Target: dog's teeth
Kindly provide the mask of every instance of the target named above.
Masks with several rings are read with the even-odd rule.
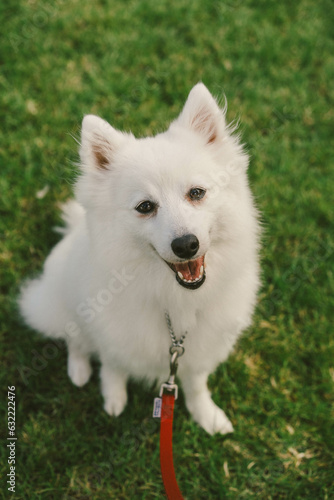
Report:
[[[180,271],[177,272],[178,277],[184,282],[187,283],[192,284],[190,283],[195,283],[201,280],[203,276],[204,270],[204,266],[202,265],[200,269],[199,275],[197,278],[191,279],[186,279]]]

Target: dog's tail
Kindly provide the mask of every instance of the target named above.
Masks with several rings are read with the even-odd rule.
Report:
[[[85,214],[85,210],[76,200],[70,200],[66,202],[59,205],[62,211],[61,217],[65,225],[66,226],[60,226],[54,227],[55,231],[63,235],[67,234],[79,224],[83,218]]]

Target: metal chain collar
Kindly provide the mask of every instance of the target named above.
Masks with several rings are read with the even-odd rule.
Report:
[[[170,374],[167,382],[162,384],[160,388],[160,398],[162,397],[164,389],[170,392],[174,390],[174,396],[176,401],[178,394],[178,387],[175,381],[178,366],[177,359],[184,354],[184,348],[183,343],[186,337],[187,331],[182,335],[178,341],[176,338],[168,311],[166,309],[165,316],[167,325],[172,342],[169,352],[171,356],[170,363]]]
[[[165,316],[167,325],[172,342],[172,344],[170,348],[170,354],[172,355],[176,352],[179,354],[175,357],[179,357],[182,356],[184,352],[184,348],[183,343],[186,337],[187,333],[186,331],[180,338],[180,340],[177,340],[177,339],[174,332],[169,314],[167,310],[165,312]]]

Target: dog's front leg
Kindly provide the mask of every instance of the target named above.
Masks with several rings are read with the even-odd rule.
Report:
[[[92,371],[90,364],[89,356],[81,351],[73,342],[67,342],[68,348],[68,374],[71,380],[76,386],[81,387],[87,383],[91,375]]]
[[[127,401],[127,391],[126,387],[127,381],[127,375],[122,370],[114,368],[107,364],[102,363],[100,374],[101,378],[101,388],[104,399],[104,408],[107,413],[112,416],[119,416],[125,408]]]
[[[230,421],[225,414],[223,410],[218,407],[212,400],[207,385],[208,373],[202,373],[200,374],[192,372],[181,373],[180,376],[186,401],[186,405],[194,420],[205,430],[212,435],[216,433],[224,434],[233,432],[233,427]]]

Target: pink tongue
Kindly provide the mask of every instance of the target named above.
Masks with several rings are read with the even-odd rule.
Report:
[[[200,273],[201,266],[204,264],[204,256],[203,256],[195,260],[182,263],[175,263],[174,266],[177,272],[181,272],[185,280],[193,280],[199,277]]]

